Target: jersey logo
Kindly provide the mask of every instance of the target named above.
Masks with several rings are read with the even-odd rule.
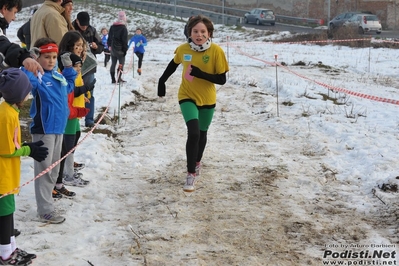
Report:
[[[188,54],[184,54],[183,56],[183,60],[186,61],[191,62],[192,58],[192,55]]]
[[[205,64],[208,63],[210,58],[209,55],[204,55],[202,58],[202,59]]]

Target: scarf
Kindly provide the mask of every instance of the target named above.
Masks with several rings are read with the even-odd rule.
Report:
[[[208,39],[204,44],[200,45],[195,44],[192,40],[191,38],[192,37],[188,38],[188,42],[190,46],[190,48],[194,51],[201,52],[206,50],[210,47],[212,42],[211,39]]]

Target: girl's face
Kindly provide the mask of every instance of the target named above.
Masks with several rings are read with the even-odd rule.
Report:
[[[73,9],[73,4],[74,3],[70,2],[64,5],[65,11],[65,13],[69,16],[67,17],[71,17]]]
[[[105,29],[102,31],[102,35],[107,35],[108,33],[109,32]]]
[[[57,62],[57,53],[55,52],[48,52],[50,53],[46,53],[40,54],[40,55],[37,59],[38,63],[42,66],[44,70],[48,70],[48,71],[52,70],[55,66]]]
[[[75,41],[74,47],[72,52],[77,55],[80,56],[82,56],[83,46],[84,43],[82,39],[79,39],[76,43]]]
[[[193,27],[191,32],[191,36],[190,36],[192,40],[195,44],[200,45],[204,44],[209,38],[210,37],[209,34],[208,30],[205,25],[204,23],[200,22]]]

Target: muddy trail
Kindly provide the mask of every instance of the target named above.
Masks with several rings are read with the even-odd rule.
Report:
[[[361,180],[343,181],[336,178],[338,172],[322,161],[331,154],[312,143],[312,138],[307,131],[308,125],[304,124],[302,128],[290,129],[292,119],[296,119],[295,115],[278,118],[269,110],[262,111],[259,105],[272,105],[273,97],[260,92],[256,87],[241,88],[230,83],[218,88],[218,106],[208,136],[208,144],[203,160],[203,166],[200,178],[193,193],[186,193],[181,190],[185,179],[185,147],[186,131],[176,100],[177,86],[180,78],[177,74],[168,81],[168,93],[164,100],[157,99],[155,90],[157,81],[150,77],[140,77],[143,86],[143,97],[138,97],[136,103],[123,111],[131,114],[137,111],[137,116],[129,115],[124,123],[136,125],[134,132],[120,132],[118,138],[123,144],[122,153],[138,152],[140,158],[132,178],[119,177],[127,189],[132,182],[139,191],[136,195],[138,202],[130,207],[129,222],[133,241],[127,245],[138,264],[149,265],[322,265],[324,251],[335,245],[351,245],[364,242],[370,244],[376,236],[387,239],[393,244],[398,243],[397,230],[398,214],[393,200],[383,202],[370,191],[362,190]],[[146,150],[155,145],[160,146],[158,154],[148,154]],[[229,105],[230,97],[242,100],[242,105]],[[369,211],[365,212],[354,206],[363,201]],[[278,126],[268,121],[277,120]]]

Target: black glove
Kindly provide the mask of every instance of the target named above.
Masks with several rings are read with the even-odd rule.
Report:
[[[195,77],[203,79],[216,84],[223,85],[226,83],[226,77],[225,73],[219,74],[211,74],[204,72],[197,67],[193,66],[190,67],[192,68],[190,74],[190,75]]]
[[[165,96],[166,92],[166,87],[165,82],[160,79],[158,83],[158,96],[161,97]]]
[[[46,158],[48,154],[48,148],[46,147],[40,147],[45,144],[44,143],[43,141],[38,141],[36,142],[24,143],[23,146],[29,146],[31,151],[29,156],[33,158],[35,160],[39,162],[43,161]]]
[[[205,72],[201,71],[198,67],[192,65],[191,68],[192,68],[190,74],[190,75],[196,77],[201,78],[203,77],[203,73]]]

